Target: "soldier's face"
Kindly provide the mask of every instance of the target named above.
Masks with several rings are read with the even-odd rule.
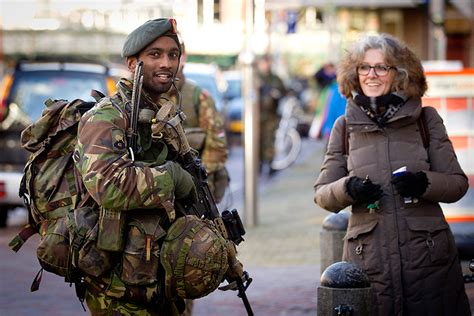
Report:
[[[139,53],[138,59],[144,62],[143,71],[143,87],[151,94],[155,96],[168,91],[172,84],[173,79],[177,72],[179,64],[179,48],[175,40],[167,36],[163,36],[158,38]],[[136,58],[133,58],[128,64],[130,70],[134,72],[136,62]]]

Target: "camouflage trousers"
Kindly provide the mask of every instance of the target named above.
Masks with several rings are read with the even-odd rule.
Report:
[[[85,300],[88,307],[89,311],[92,316],[166,316],[176,316],[180,315],[176,306],[171,302],[163,304],[142,304],[113,299],[103,293],[93,294],[87,291]]]
[[[260,123],[260,147],[259,145],[260,152],[259,154],[261,162],[270,163],[273,159],[275,152],[274,144],[275,142],[275,135],[278,125],[278,119],[272,119]]]

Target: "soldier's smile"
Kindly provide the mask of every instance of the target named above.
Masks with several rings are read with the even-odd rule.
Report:
[[[167,84],[171,82],[172,78],[172,73],[166,72],[167,73],[161,72],[157,73],[154,73],[153,77],[157,79],[162,84]]]

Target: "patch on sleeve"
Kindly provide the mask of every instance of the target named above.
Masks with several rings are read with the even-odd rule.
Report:
[[[200,97],[200,101],[204,101],[207,100],[208,96],[209,98],[209,93],[208,91],[203,89],[201,92]]]
[[[112,145],[114,152],[118,152],[120,153],[125,151],[126,149],[125,135],[123,130],[119,129],[112,129]]]

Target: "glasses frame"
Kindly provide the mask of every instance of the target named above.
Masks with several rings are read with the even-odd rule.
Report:
[[[395,67],[383,65],[384,64],[380,64],[373,66],[371,66],[367,64],[363,64],[358,66],[356,72],[357,70],[358,75],[366,76],[369,75],[369,74],[372,68],[374,70],[374,74],[379,77],[384,77],[388,75],[391,69],[395,69]],[[380,67],[381,66],[386,66],[387,68],[387,73],[382,75],[378,73],[377,72],[376,67]],[[366,74],[360,73],[360,67],[362,66],[368,66],[369,68],[369,69]]]

